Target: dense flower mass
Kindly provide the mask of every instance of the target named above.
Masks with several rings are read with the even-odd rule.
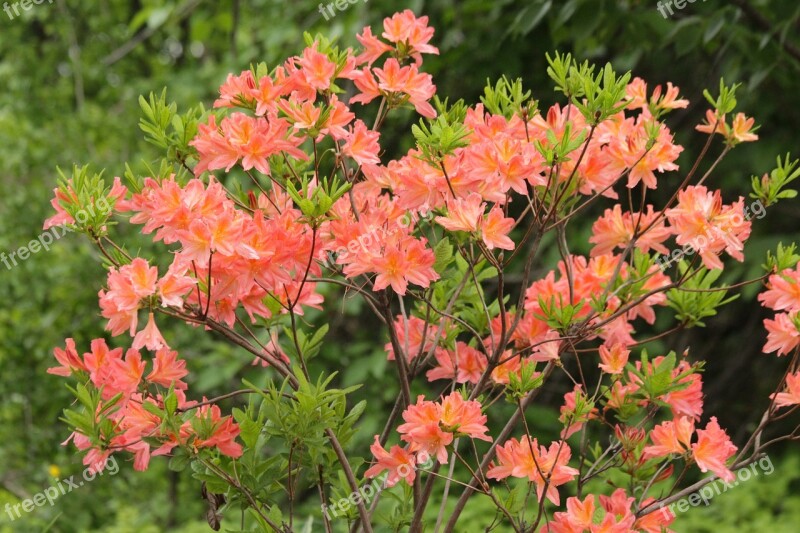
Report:
[[[234,440],[240,431],[229,415],[223,417],[218,406],[201,405],[195,409],[197,402],[186,400],[185,391],[188,385],[181,380],[188,375],[185,361],[178,358],[178,353],[163,347],[156,352],[148,373],[148,362],[136,348],[130,348],[123,354],[123,348],[109,349],[104,339],[95,339],[91,344],[91,350],[79,356],[73,339],[66,339],[66,349],[55,348],[55,356],[61,366],[48,369],[50,374],[88,378],[90,382],[101,394],[97,402],[96,422],[106,420],[95,436],[74,432],[70,438],[80,450],[85,451],[84,464],[95,470],[114,451],[128,451],[134,455],[134,467],[138,470],[147,469],[151,455],[162,455],[170,452],[175,446],[183,445],[195,448],[214,448],[231,457],[240,457],[243,448]],[[192,411],[192,415],[174,430],[162,428],[160,417],[154,412],[165,408],[166,399],[164,391],[169,391],[177,409]]]
[[[438,402],[425,401],[423,396],[419,396],[416,403],[408,407],[402,415],[405,422],[397,428],[403,441],[408,442],[410,451],[425,458],[434,457],[441,463],[448,463],[447,447],[457,436],[466,436],[476,439],[491,441],[491,437],[485,434],[489,430],[485,425],[487,418],[481,411],[481,404],[475,401],[464,400],[460,393],[454,392]]]
[[[497,448],[498,465],[488,470],[487,477],[500,480],[510,476],[530,479],[536,486],[537,496],[540,501],[544,497],[557,505],[561,504],[558,487],[574,479],[580,472],[576,469],[568,466],[571,456],[571,450],[565,442],[554,442],[548,447],[539,445],[536,439],[531,439],[527,436],[523,436],[520,440],[512,439]]]
[[[554,514],[554,520],[546,524],[544,531],[548,533],[572,533],[588,531],[592,533],[642,531],[648,533],[673,532],[668,527],[674,519],[673,515],[665,515],[661,513],[653,513],[637,519],[633,511],[636,498],[627,495],[624,489],[618,488],[611,496],[599,495],[599,507],[594,495],[589,495],[582,500],[577,497],[572,497],[567,500],[565,512],[558,512]],[[652,499],[647,499],[642,502],[643,506],[652,503]]]
[[[703,186],[696,187],[688,187],[679,193],[678,206],[667,211],[667,217],[677,236],[676,242],[681,245],[691,245],[700,255],[705,266],[710,269],[719,269],[724,267],[718,256],[723,250],[741,262],[744,257],[742,253],[744,241],[750,236],[751,222],[745,219],[743,197],[731,205],[723,205],[720,191],[710,192]]]
[[[675,486],[675,463],[729,480],[747,454],[762,454],[760,441],[738,448],[712,414],[704,411],[703,364],[686,353],[647,353],[666,333],[704,324],[733,287],[712,285],[730,258],[741,262],[752,228],[742,197],[728,204],[704,177],[676,173],[682,149],[663,117],[689,105],[672,83],[649,89],[645,80],[579,64],[569,56],[548,57],[550,76],[568,100],[540,110],[519,81],[502,80],[486,88],[481,104],[447,103],[423,68],[425,55],[438,54],[427,18],[407,10],[385,19],[380,33],[368,27],[356,37],[360,49],[342,48],[318,36],[302,52],[269,70],[264,64],[226,77],[211,112],[186,127],[195,137],[163,134],[169,152],[159,176],[128,176],[128,186],[77,177],[57,189],[48,226],[69,224],[89,235],[109,263],[105,284],[98,294],[100,313],[119,348],[97,338],[82,356],[72,338],[53,351],[58,364],[47,372],[78,381],[76,407],[66,410],[72,441],[90,466],[114,453],[128,452],[140,471],[158,454],[192,462],[199,480],[229,487],[228,501],[252,507],[262,526],[289,531],[278,506],[303,494],[320,494],[327,527],[326,497],[350,490],[358,525],[370,533],[373,514],[365,504],[357,470],[364,460],[348,457],[364,402],[347,409],[356,387],[334,388],[341,379],[307,363],[320,354],[366,375],[396,375],[398,386],[368,399],[370,409],[381,409],[388,394],[398,393],[383,431],[373,437],[364,477],[379,478],[399,503],[391,520],[419,532],[435,484],[446,495],[461,491],[445,529],[458,531],[458,516],[473,492],[485,494],[516,530],[668,532],[673,516],[652,512]],[[800,267],[790,250],[770,259],[761,303],[777,313],[764,322],[768,337],[763,352],[791,356],[792,363],[765,413],[800,404]],[[210,331],[248,353],[249,369],[269,377],[217,398],[189,400],[194,380],[169,324],[181,321]],[[323,342],[334,313],[349,307],[373,314],[359,326],[389,336],[374,356]],[[726,150],[757,138],[753,119],[735,113],[727,88],[697,130],[725,137]],[[112,213],[137,226],[168,253],[133,255],[110,237]],[[386,143],[380,127],[399,108],[420,116],[412,147],[396,155]],[[144,105],[148,116],[173,114],[165,126],[143,120],[147,132],[184,121],[166,103],[158,113]],[[678,249],[697,252],[670,271],[657,259]],[[559,408],[549,415],[530,408],[541,392]],[[220,403],[246,395],[254,400],[226,415]],[[594,214],[584,225],[588,239],[574,237],[572,220]],[[588,494],[587,481],[604,478],[608,493]],[[102,204],[110,208],[82,221],[77,211]],[[658,333],[672,311],[677,319],[670,330]],[[530,505],[519,505],[520,488],[528,490]],[[559,440],[542,445],[543,427]],[[352,296],[366,305],[345,306]],[[355,334],[343,327],[338,340]]]

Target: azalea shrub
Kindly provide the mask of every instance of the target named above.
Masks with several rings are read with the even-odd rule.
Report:
[[[145,178],[129,170],[112,182],[82,166],[62,175],[45,228],[64,225],[87,236],[99,249],[109,272],[98,303],[115,348],[104,339],[65,339],[49,372],[67,378],[77,401],[63,412],[87,467],[100,471],[111,454],[132,457],[136,471],[165,455],[172,469],[191,471],[208,503],[211,527],[283,532],[312,527],[327,531],[669,531],[675,516],[669,505],[718,478],[731,482],[735,471],[761,459],[769,445],[797,437],[775,431],[773,421],[790,416],[800,402],[800,269],[794,244],[779,245],[765,260],[763,276],[730,286],[719,281],[729,261],[741,261],[752,226],[773,204],[796,196],[788,187],[800,171],[788,155],[762,177],[752,177],[748,199],[713,188],[714,169],[730,150],[757,140],[755,121],[736,109],[736,85],[705,93],[709,111],[696,129],[708,135],[700,157],[687,169],[676,164],[682,151],[665,119],[671,111],[689,105],[674,85],[649,87],[644,80],[555,53],[546,59],[559,102],[543,110],[521,81],[504,78],[488,84],[480,103],[449,102],[422,70],[425,56],[438,53],[427,18],[405,11],[386,19],[379,35],[364,27],[356,50],[307,34],[305,50],[272,69],[260,64],[226,78],[211,111],[198,107],[182,112],[162,94],[140,99],[144,137],[165,152],[161,165]],[[786,372],[770,397],[752,399],[761,421],[738,447],[703,404],[703,362],[683,353],[649,353],[645,345],[705,322],[749,283],[765,287],[758,300],[776,314],[764,322],[764,353],[786,358]],[[340,387],[336,368],[320,372],[312,363],[330,334],[326,318],[340,311],[344,299],[359,299],[374,322],[399,391],[368,451],[353,445],[368,400],[352,401],[356,387]],[[225,340],[253,357],[264,377],[216,398],[192,397],[186,363],[161,334],[158,323],[176,320]],[[381,127],[396,116],[421,115],[410,131],[414,148],[393,159],[381,147]],[[550,422],[561,428],[557,439],[545,438],[530,414],[544,389],[562,399]],[[120,221],[139,226],[157,251],[136,253],[112,231]],[[481,524],[458,522],[466,506],[479,499],[489,510]],[[588,247],[571,230],[580,220],[592,226]],[[692,486],[681,480],[695,471],[706,475]],[[311,515],[299,503],[318,499]]]

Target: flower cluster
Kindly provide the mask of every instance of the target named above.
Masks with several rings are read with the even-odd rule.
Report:
[[[580,472],[576,469],[568,466],[571,456],[571,451],[568,445],[562,441],[550,443],[549,448],[543,445],[540,446],[535,438],[524,436],[520,439],[512,439],[497,448],[497,454],[498,464],[490,468],[487,473],[487,477],[499,480],[509,477],[526,478],[536,485],[537,497],[540,501],[544,496],[556,505],[560,505],[560,499],[558,487],[572,481]]]
[[[86,388],[79,398],[95,411],[65,442],[72,440],[78,449],[85,452],[83,463],[91,469],[103,465],[112,453],[126,451],[134,455],[134,469],[147,470],[151,455],[166,455],[178,445],[196,449],[211,448],[231,457],[240,457],[243,448],[234,441],[240,430],[230,416],[222,416],[218,405],[200,405],[186,399],[187,384],[181,380],[188,374],[185,361],[178,358],[177,352],[164,348],[158,349],[152,358],[151,371],[147,372],[148,362],[136,348],[130,348],[123,354],[123,348],[109,349],[104,339],[93,339],[90,351],[79,356],[74,339],[67,339],[65,348],[56,348],[53,353],[60,366],[48,369],[48,373],[65,377],[72,376],[82,381],[87,380],[99,393],[99,397],[92,397]],[[188,411],[188,416],[173,428],[164,427],[160,413],[168,409]]]
[[[632,511],[636,498],[627,495],[624,489],[618,488],[611,496],[599,495],[600,506],[598,508],[595,495],[589,495],[582,499],[573,496],[567,499],[565,512],[556,512],[552,521],[547,524],[544,531],[548,533],[571,533],[587,531],[593,533],[616,531],[639,531],[647,533],[653,533],[672,532],[668,527],[675,518],[671,515],[665,516],[661,513],[652,513],[637,519]],[[641,504],[648,505],[655,500],[647,498]]]
[[[652,445],[644,448],[643,457],[652,458],[667,456],[671,454],[683,455],[690,451],[692,458],[703,472],[711,471],[724,480],[731,482],[735,477],[732,471],[725,466],[728,459],[733,456],[737,449],[731,442],[726,433],[720,428],[715,417],[711,417],[705,429],[697,431],[698,441],[691,445],[691,439],[695,431],[693,418],[688,417],[677,417],[673,420],[655,426],[651,433]]]
[[[407,449],[396,445],[387,452],[382,446],[377,435],[371,450],[377,462],[364,474],[368,477],[374,477],[386,470],[390,471],[386,482],[393,486],[401,477],[410,485],[414,482],[416,465],[427,462],[432,458],[443,464],[448,463],[448,447],[454,439],[462,436],[491,442],[491,438],[485,433],[489,430],[485,425],[487,418],[481,411],[481,406],[479,402],[464,399],[460,393],[454,392],[437,402],[426,401],[423,396],[419,396],[416,403],[409,406],[402,414],[405,423],[397,428],[402,440],[408,443]]]
[[[407,10],[385,19],[380,36],[367,27],[357,37],[360,49],[341,49],[321,37],[270,71],[264,64],[227,77],[210,114],[186,128],[197,136],[169,147],[164,173],[106,187],[99,180],[67,179],[52,201],[57,213],[45,225],[74,223],[71,211],[104,200],[170,253],[136,258],[110,239],[103,217],[84,228],[111,264],[98,303],[110,335],[132,337],[128,351],[97,339],[81,357],[72,338],[54,352],[59,365],[49,372],[83,382],[75,391],[85,411],[67,410],[73,442],[93,465],[114,451],[129,451],[138,470],[146,468],[151,455],[184,453],[199,460],[216,453],[214,466],[199,466],[229,484],[267,521],[274,517],[274,484],[286,479],[292,496],[303,483],[323,497],[339,473],[357,493],[357,473],[343,454],[363,405],[345,412],[347,390],[330,389],[334,376],[313,377],[307,360],[319,353],[327,327],[313,325],[331,299],[327,284],[358,295],[386,328],[389,340],[383,348],[402,386],[388,424],[370,447],[374,460],[363,475],[372,478],[386,472],[387,487],[403,482],[413,530],[419,528],[432,485],[422,492],[419,480],[449,463],[451,476],[470,473],[447,530],[452,530],[467,497],[481,489],[504,511],[487,480],[526,484],[539,503],[535,523],[542,523],[545,500],[558,507],[567,488],[616,467],[632,488],[646,491],[638,500],[620,487],[610,495],[571,496],[546,525],[546,531],[663,531],[672,518],[638,511],[656,501],[646,492],[671,476],[676,459],[729,481],[737,449],[715,418],[704,412],[702,364],[671,352],[653,357],[640,346],[661,337],[643,338],[667,307],[677,310],[678,329],[697,324],[721,304],[710,285],[728,257],[741,261],[751,229],[742,198],[725,204],[721,192],[688,175],[682,184],[673,179],[682,149],[662,117],[689,104],[672,83],[649,89],[643,79],[616,75],[609,66],[598,72],[557,54],[547,71],[568,100],[543,110],[516,84],[505,79],[487,88],[481,104],[448,104],[437,98],[432,76],[421,71],[426,54],[438,54],[428,20]],[[170,348],[156,321],[163,315],[222,334],[283,381],[200,402],[187,400],[186,363]],[[800,346],[800,269],[773,271],[760,301],[778,314],[764,323],[769,334],[764,351],[787,355]],[[756,139],[753,119],[734,115],[727,88],[698,130],[725,136],[727,148]],[[413,130],[416,145],[396,157],[384,152],[380,128],[392,111],[403,108],[424,117]],[[545,445],[529,430],[527,404],[546,386],[556,391],[558,440]],[[218,457],[236,458],[257,447],[264,428],[275,438],[272,457],[252,480]],[[609,201],[589,223],[589,247],[568,243],[566,225],[600,198]],[[669,254],[671,241],[698,250],[702,265],[683,261],[675,279],[658,266],[658,254]],[[588,438],[614,428],[606,465],[585,469]],[[800,373],[793,370],[772,397],[777,408],[800,403]],[[255,392],[263,407],[223,416],[218,400]],[[517,409],[512,419],[495,420],[493,406],[505,399]],[[652,189],[676,188],[665,205],[657,205]],[[534,268],[541,247],[549,247],[553,260]],[[370,515],[361,503],[358,512],[368,532]],[[492,437],[488,416],[505,430]],[[417,468],[432,460],[431,472]]]

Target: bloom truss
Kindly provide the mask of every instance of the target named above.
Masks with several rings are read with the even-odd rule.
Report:
[[[654,338],[704,323],[733,288],[715,283],[730,259],[742,261],[751,226],[743,200],[712,187],[710,173],[678,172],[679,147],[663,117],[688,103],[673,85],[649,87],[644,80],[574,61],[569,55],[549,57],[548,73],[565,101],[541,112],[520,81],[502,79],[486,88],[481,104],[442,103],[430,76],[421,71],[424,56],[438,53],[427,19],[407,10],[385,19],[380,36],[367,27],[358,37],[359,49],[342,49],[320,36],[307,36],[307,48],[270,71],[262,64],[226,79],[210,114],[194,109],[180,115],[164,94],[141,99],[144,135],[167,153],[160,175],[107,182],[79,168],[57,191],[55,220],[91,237],[110,266],[98,303],[108,331],[125,346],[113,348],[96,338],[85,353],[72,338],[56,351],[54,374],[77,379],[77,406],[65,411],[73,442],[93,465],[115,453],[133,454],[135,469],[146,469],[152,456],[169,454],[174,469],[190,464],[204,486],[217,528],[223,493],[231,508],[249,508],[250,526],[266,531],[291,531],[303,496],[318,495],[321,504],[357,493],[379,475],[390,488],[343,509],[352,531],[372,531],[376,523],[417,531],[433,521],[443,531],[463,530],[458,518],[473,495],[497,510],[480,529],[502,522],[514,531],[665,531],[674,517],[656,511],[685,495],[670,478],[676,465],[730,480],[735,469],[759,459],[770,440],[761,439],[778,410],[799,405],[800,272],[793,246],[781,246],[767,260],[767,290],[759,299],[778,314],[764,324],[769,334],[764,351],[791,356],[785,378],[764,402],[765,413],[751,439],[737,447],[703,405],[702,363],[674,353],[650,354],[638,347],[652,339],[638,333],[669,308],[676,313],[675,325]],[[335,389],[334,374],[312,375],[308,362],[319,354],[328,328],[317,309],[335,311],[339,296],[361,298],[389,336],[385,349],[400,390],[382,431],[372,439],[372,463],[359,475],[361,460],[352,443],[365,402],[348,407],[349,389]],[[190,400],[186,364],[159,331],[163,315],[213,331],[266,366],[262,382],[217,398]],[[711,153],[717,135],[724,141],[718,160],[740,144],[757,140],[753,119],[735,111],[735,87],[721,85],[699,130],[709,134],[703,154]],[[560,436],[552,442],[532,432],[525,415],[542,390],[549,387],[561,394]],[[401,108],[424,117],[412,129],[416,146],[396,159],[382,152],[380,128]],[[753,196],[764,209],[793,194],[784,187],[800,174],[788,158],[769,174],[753,179]],[[169,253],[134,257],[112,236],[113,215],[139,226]],[[594,222],[589,255],[570,253],[569,223],[603,201],[609,208]],[[698,249],[670,275],[660,269],[655,257],[690,242]],[[220,400],[251,394],[249,405],[223,413]],[[75,214],[103,201],[114,210],[78,221]],[[561,256],[557,265],[536,265],[549,245]],[[659,186],[670,191],[665,205],[648,200]],[[327,532],[342,525],[317,511]],[[560,391],[553,375],[566,374],[571,387]],[[513,271],[522,288],[506,276]]]

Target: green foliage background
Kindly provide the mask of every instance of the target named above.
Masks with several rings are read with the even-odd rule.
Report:
[[[258,60],[272,65],[301,50],[303,31],[322,32],[354,45],[356,31],[406,7],[430,17],[442,55],[425,63],[442,95],[476,102],[487,79],[520,76],[545,107],[555,99],[545,75],[544,53],[555,49],[597,62],[611,61],[619,72],[629,69],[652,84],[673,81],[693,103],[669,121],[686,150],[680,161],[684,170],[697,153],[701,137],[690,130],[704,112],[702,88],[715,86],[719,77],[743,83],[739,106],[763,125],[760,142],[735,151],[720,167],[716,180],[733,194],[747,194],[750,175],[769,171],[776,155],[798,151],[800,72],[800,7],[795,0],[713,0],[689,4],[665,19],[653,0],[430,0],[357,2],[328,21],[319,16],[318,2],[287,0],[218,1],[100,0],[94,2],[60,1],[40,4],[12,19],[0,12],[0,251],[10,253],[40,234],[58,167],[87,163],[120,176],[129,160],[140,173],[159,155],[143,142],[138,127],[138,96],[167,86],[169,98],[184,106],[211,102],[227,72],[239,72]],[[72,449],[58,445],[68,434],[58,418],[69,397],[61,380],[44,372],[52,363],[52,348],[71,335],[81,347],[103,333],[95,296],[104,278],[96,254],[86,242],[70,234],[11,270],[0,264],[0,506],[41,491],[59,476],[81,473],[81,464]],[[133,474],[131,464],[122,464],[117,476],[102,478],[12,523],[0,513],[0,531],[207,531],[198,487],[188,476],[169,472],[164,461],[156,459],[146,474]],[[752,290],[701,329],[671,338],[654,349],[691,350],[708,361],[706,406],[739,441],[753,425],[783,363],[759,353],[765,336],[761,323],[763,317]],[[800,518],[800,469],[797,451],[786,447],[773,457],[776,474],[750,483],[678,518],[678,531],[739,531],[744,523],[749,530],[791,531]],[[368,383],[359,396],[370,400],[358,441],[363,448],[380,426],[398,388],[385,368],[384,338],[353,318],[362,311],[357,299],[349,299],[334,322],[320,362],[329,369],[342,368],[341,385]],[[175,325],[164,333],[190,362],[193,393],[209,395],[238,386],[242,373],[258,376],[246,356],[196,331]],[[724,274],[731,283],[755,276],[767,248],[797,238],[800,212],[789,202],[777,206],[761,220],[747,246],[748,261]],[[382,138],[390,155],[408,149],[411,115],[392,120]],[[577,252],[586,251],[589,226],[571,228]],[[542,400],[555,405],[563,392],[556,382]],[[478,502],[465,512],[464,522],[489,510]],[[554,419],[546,404],[530,416]]]

